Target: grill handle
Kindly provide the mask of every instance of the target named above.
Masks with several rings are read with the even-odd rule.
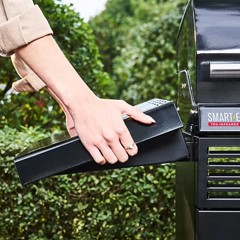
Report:
[[[240,62],[210,62],[210,78],[240,78]]]

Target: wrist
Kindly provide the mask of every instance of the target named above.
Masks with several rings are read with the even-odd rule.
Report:
[[[90,103],[92,103],[98,100],[98,97],[87,87],[83,86],[80,86],[76,87],[72,87],[65,91],[61,98],[64,104],[70,113],[72,113],[76,111],[76,109],[83,108],[81,107],[86,106]]]

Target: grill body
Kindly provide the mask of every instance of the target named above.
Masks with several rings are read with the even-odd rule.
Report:
[[[239,92],[240,84],[240,0],[190,0],[180,26],[178,38],[178,55],[179,87],[177,103],[181,118],[184,124],[184,130],[187,134],[187,140],[191,156],[191,161],[177,162],[177,188],[176,192],[177,212],[177,240],[232,240],[239,239],[240,233],[240,137],[240,96]]]

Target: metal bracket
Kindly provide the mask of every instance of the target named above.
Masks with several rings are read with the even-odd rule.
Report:
[[[188,87],[191,101],[192,106],[194,107],[198,106],[197,105],[194,99],[193,91],[191,81],[190,75],[189,71],[185,69],[186,70],[182,70],[178,72],[178,74],[183,73],[185,73]]]

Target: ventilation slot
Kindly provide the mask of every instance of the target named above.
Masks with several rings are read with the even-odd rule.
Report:
[[[207,168],[208,172],[207,179],[207,185],[208,199],[228,199],[235,198],[233,199],[240,198],[240,147],[231,147],[208,147],[208,163]]]

